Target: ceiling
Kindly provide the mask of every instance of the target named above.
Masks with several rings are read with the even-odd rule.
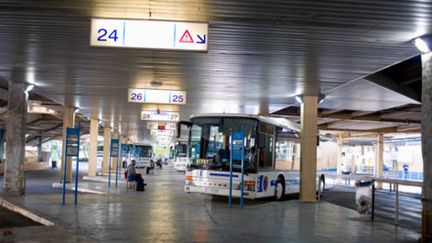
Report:
[[[177,110],[181,112],[181,119],[185,120],[193,113],[212,112],[271,113],[293,105],[295,95],[302,94],[310,95],[327,94],[327,99],[319,108],[362,111],[377,111],[419,104],[416,97],[388,85],[379,77],[370,76],[382,70],[417,56],[418,52],[410,41],[414,38],[432,31],[432,3],[425,1],[379,1],[375,0],[329,1],[215,1],[194,0],[126,1],[103,0],[97,1],[41,1],[0,0],[0,49],[0,77],[5,80],[32,82],[36,84],[34,92],[58,104],[78,107],[84,116],[95,118],[120,129],[121,133],[139,142],[149,137],[144,124],[140,119],[140,111],[150,109],[157,110],[157,106],[127,103],[128,88],[140,88],[151,87],[151,81],[162,82],[161,89],[182,89],[188,92],[188,104],[183,106],[159,106],[160,110]],[[98,48],[89,46],[91,17],[177,20],[182,21],[201,21],[209,23],[209,51],[205,53],[193,53],[185,51],[169,51],[113,48]]]

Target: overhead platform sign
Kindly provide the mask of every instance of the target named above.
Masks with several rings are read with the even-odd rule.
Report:
[[[153,136],[164,136],[171,137],[175,135],[175,132],[171,130],[150,130],[150,134]]]
[[[91,21],[91,31],[90,46],[107,47],[142,48],[155,49],[184,50],[197,51],[208,51],[208,23],[181,22],[165,21],[133,20],[111,19],[105,19],[93,18]]]
[[[128,101],[135,103],[143,103],[166,104],[174,104],[183,105],[187,103],[186,96],[186,91],[170,90],[143,89],[129,89]]]
[[[152,130],[176,130],[177,128],[176,123],[158,122],[148,122],[147,125],[147,129]]]
[[[152,121],[179,121],[179,118],[180,116],[178,112],[173,112],[163,111],[159,112],[155,111],[142,111],[141,114],[141,120]]]

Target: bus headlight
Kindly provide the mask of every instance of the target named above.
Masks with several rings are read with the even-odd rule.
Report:
[[[185,179],[185,184],[188,185],[192,185],[193,183],[193,177],[191,176],[186,176]]]
[[[255,181],[244,181],[244,190],[247,191],[255,191]],[[237,189],[237,190],[241,190],[241,184],[238,184]]]

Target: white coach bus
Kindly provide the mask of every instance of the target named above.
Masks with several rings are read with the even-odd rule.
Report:
[[[286,160],[288,156],[281,156],[286,158],[282,161],[276,152],[286,152],[287,148],[295,149],[299,142],[299,134],[300,128],[298,124],[283,118],[266,117],[253,115],[231,114],[203,114],[191,116],[190,122],[180,122],[179,127],[186,124],[189,128],[189,164],[186,172],[185,191],[225,196],[229,196],[229,177],[230,153],[229,148],[231,131],[245,131],[244,177],[244,197],[252,199],[266,197],[273,197],[277,200],[281,200],[284,194],[295,193],[299,192],[299,186],[300,182],[298,164],[293,155],[291,161]],[[241,167],[241,160],[233,160],[233,197],[240,197]],[[317,177],[317,188],[324,190],[326,182],[326,172],[318,172]]]
[[[185,142],[177,142],[177,143],[174,147],[174,154],[175,152],[174,159],[174,166],[177,171],[182,171],[182,172],[186,171],[187,165],[188,165],[187,148],[187,143]]]
[[[136,161],[136,168],[144,168],[151,167],[151,161],[153,158],[153,146],[148,144],[135,144],[136,153],[135,157]]]

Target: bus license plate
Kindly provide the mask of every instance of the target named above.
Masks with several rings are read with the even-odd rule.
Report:
[[[209,193],[217,193],[220,191],[216,188],[206,188],[206,192]]]

